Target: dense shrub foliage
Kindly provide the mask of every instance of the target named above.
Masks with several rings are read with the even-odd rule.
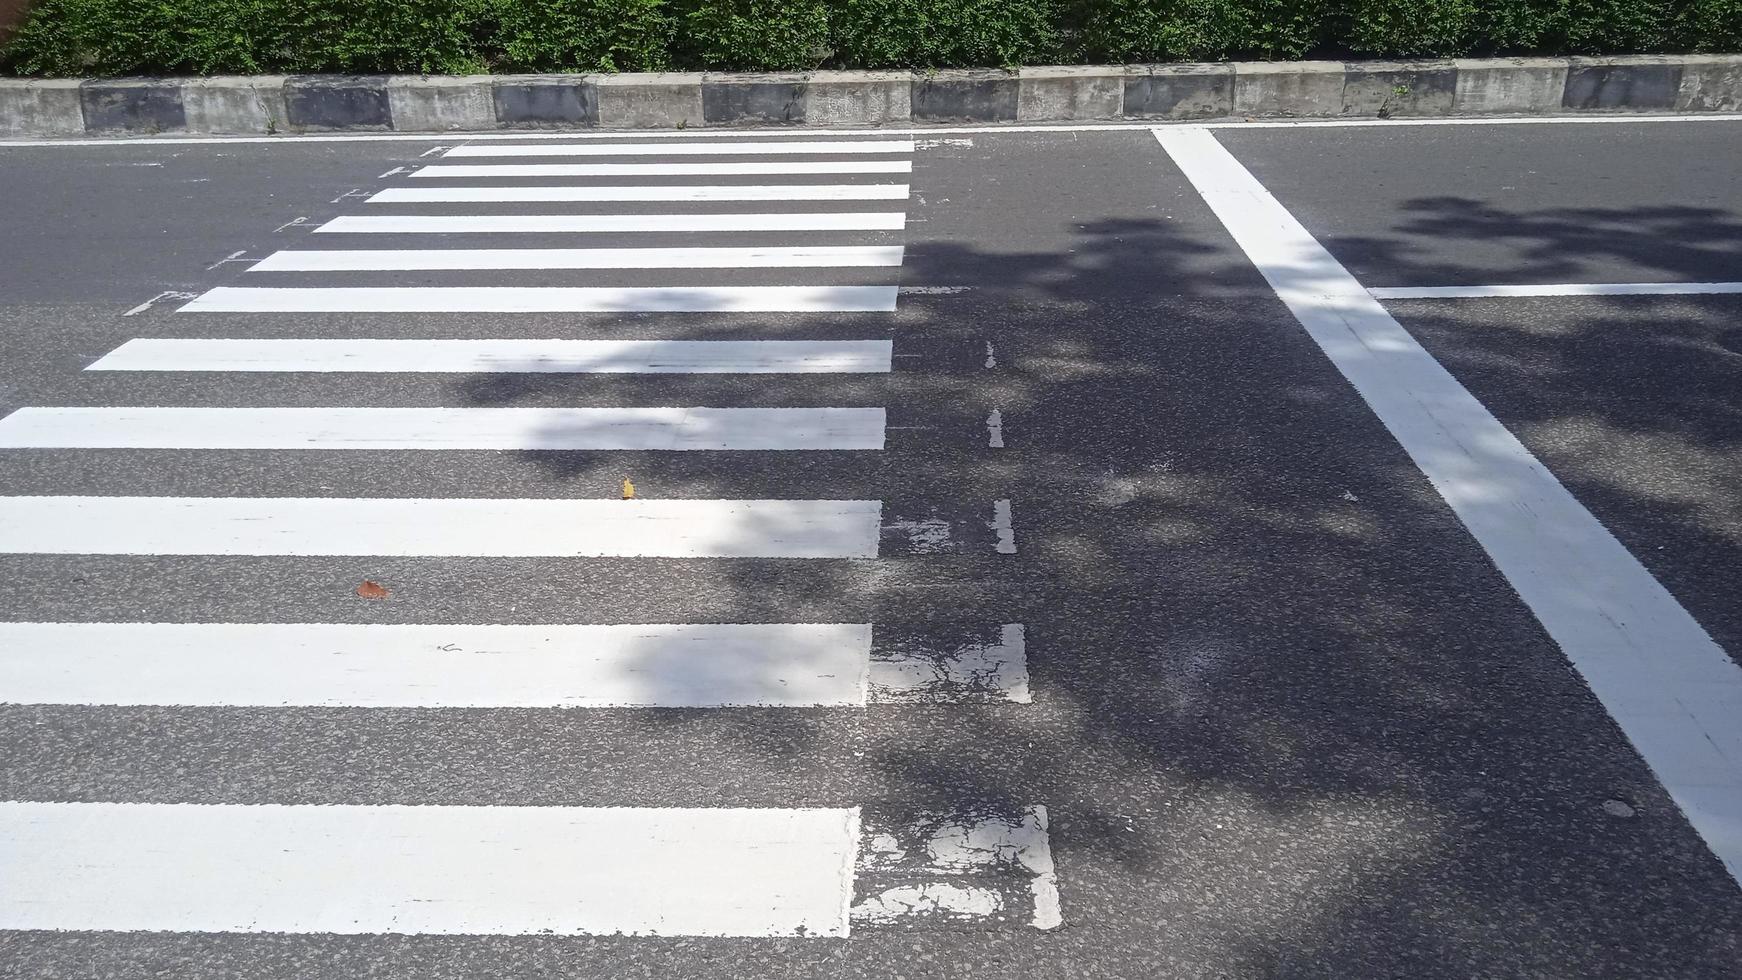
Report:
[[[1588,54],[1742,50],[1742,0],[39,0],[29,19],[0,57],[0,66],[17,75],[85,75],[334,72],[630,71],[667,69],[790,70],[835,67],[893,68],[994,67],[1050,63],[1535,54]]]

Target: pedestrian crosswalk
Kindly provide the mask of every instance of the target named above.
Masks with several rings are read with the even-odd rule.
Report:
[[[781,376],[883,378],[898,362],[885,315],[897,307],[913,140],[676,139],[465,142],[309,228],[323,247],[278,249],[170,311],[123,322],[172,325],[104,352],[85,368],[104,391],[178,392],[173,403],[31,405],[0,419],[0,454],[132,453],[104,488],[200,457],[268,453],[293,476],[272,493],[87,492],[0,496],[0,557],[65,556],[74,561],[543,560],[690,562],[701,568],[788,561],[799,575],[972,551],[998,562],[1018,553],[1016,518],[1010,500],[889,501],[851,478],[822,496],[707,497],[555,483],[544,497],[482,484],[466,495],[364,494],[294,477],[300,460],[337,456],[379,468],[407,453],[438,460],[469,452],[699,456],[776,475],[802,456],[866,461],[890,450],[888,405],[783,403]],[[792,805],[598,806],[585,799],[401,801],[322,798],[22,798],[0,802],[0,930],[849,938],[865,929],[1056,927],[1063,923],[1046,801],[791,800]],[[358,596],[329,620],[226,621],[192,608],[142,608],[134,621],[0,621],[0,703],[29,706],[76,728],[84,711],[290,712],[327,725],[336,711],[831,712],[986,706],[1017,712],[1032,701],[1027,626],[995,619],[931,626],[843,617],[833,622],[686,622],[677,608],[664,620],[579,622],[512,605],[496,619],[402,621]],[[386,394],[439,376],[577,375],[556,382],[645,395],[621,404],[412,404]],[[700,339],[685,325],[741,314],[810,318],[799,340],[740,316],[729,339]],[[674,380],[700,391],[770,392],[749,404],[654,403]],[[295,405],[268,395],[314,381]]]
[[[513,339],[204,339],[142,338],[129,340],[87,367],[92,371],[231,372],[488,373],[733,374],[889,373],[892,366],[892,342],[885,340],[814,341],[748,341]]]

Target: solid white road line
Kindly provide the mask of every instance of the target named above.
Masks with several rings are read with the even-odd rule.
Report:
[[[1460,298],[1587,296],[1670,295],[1742,294],[1742,282],[1646,282],[1642,283],[1595,283],[1410,287],[1375,287],[1367,290],[1376,299],[1437,299]]]
[[[1206,129],[1155,129],[1156,137],[1300,322],[1423,471],[1576,668],[1732,875],[1742,878],[1742,671],[1681,605],[1490,412],[1416,341]]]
[[[249,272],[485,270],[770,268],[891,267],[902,265],[903,246],[763,246],[753,247],[474,249],[354,250],[305,250],[276,252],[250,267]]]
[[[563,177],[678,176],[866,174],[903,174],[912,172],[912,160],[853,159],[832,161],[778,160],[774,161],[650,163],[432,165],[421,167],[409,175],[414,178],[540,178]]]
[[[404,450],[573,450],[610,451],[879,450],[885,447],[884,408],[718,408],[700,407],[568,408],[331,407],[26,407],[0,419],[0,449],[30,448]]]
[[[533,806],[232,805],[0,802],[0,861],[8,881],[0,893],[0,928],[60,930],[495,935],[548,934],[843,937],[849,933],[848,910],[860,837],[858,809],[604,808]]]
[[[637,312],[815,312],[894,311],[898,298],[897,286],[542,287],[216,287],[185,305],[178,312],[312,313],[325,312],[428,313]]]
[[[689,214],[592,215],[371,215],[339,216],[313,229],[315,233],[435,234],[525,233],[534,234],[590,233],[786,232],[793,231],[901,231],[905,226],[906,212],[828,212]]]
[[[464,187],[435,186],[387,188],[367,198],[370,203],[621,202],[799,201],[904,200],[910,196],[908,184],[863,183],[857,184],[579,186],[532,186]]]
[[[684,143],[678,142],[612,143],[608,142],[513,144],[469,143],[448,150],[443,157],[584,156],[655,155],[663,156],[712,155],[877,154],[912,154],[916,148],[913,140],[872,140],[713,142]]]
[[[890,703],[939,705],[989,701],[1030,702],[1021,625],[1006,625],[1001,642],[874,652],[870,624],[413,625],[166,623],[5,623],[0,623],[0,703],[22,704],[484,708],[488,707],[608,708],[845,707]]]
[[[623,138],[620,132],[511,132],[491,131],[442,134],[374,133],[291,134],[267,136],[202,136],[149,138],[127,137],[84,139],[43,138],[0,141],[0,147],[68,147],[165,145],[284,144],[335,142],[412,142],[435,143],[444,139],[537,140],[606,140]],[[1308,119],[1180,124],[1212,129],[1329,128],[1413,128],[1417,127],[1576,124],[1610,125],[1735,123],[1742,120],[1742,113],[1711,113],[1667,115],[1602,114],[1585,116],[1467,117],[1364,119]],[[922,135],[926,137],[1062,133],[1120,133],[1158,128],[1154,122],[1126,123],[991,124],[949,127],[805,130],[808,136]],[[737,139],[765,134],[752,128],[703,131],[638,132],[637,139]]]
[[[873,500],[695,500],[140,497],[0,496],[0,553],[61,554],[375,556],[875,558],[878,553],[881,503]]]
[[[168,371],[440,373],[646,373],[651,374],[886,373],[891,370],[892,342],[885,340],[843,341],[631,341],[542,339],[420,340],[342,339],[195,339],[145,338],[129,340],[85,369],[96,371]]]

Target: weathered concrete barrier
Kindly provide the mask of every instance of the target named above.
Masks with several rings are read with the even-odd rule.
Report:
[[[1742,110],[1742,54],[1595,58],[1192,64],[1024,68],[1018,71],[872,72],[456,76],[280,76],[72,80],[0,79],[0,134],[11,136],[174,133],[257,134],[330,131],[477,132],[508,128],[672,129],[698,127],[889,126],[1227,118],[1362,118],[1601,112],[1714,112]]]

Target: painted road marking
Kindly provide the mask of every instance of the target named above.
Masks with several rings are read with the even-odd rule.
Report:
[[[1300,322],[1423,471],[1580,673],[1732,876],[1742,879],[1742,671],[1680,604],[1479,401],[1417,342],[1205,128],[1155,129],[1155,136]]]
[[[0,929],[120,932],[459,935],[623,935],[844,938],[859,930],[1025,925],[1046,930],[1062,924],[1046,808],[1039,806],[909,814],[847,808],[606,808],[531,806],[202,804],[0,802],[0,863],[9,873],[0,896]]]
[[[368,203],[486,203],[509,202],[655,202],[905,200],[910,196],[908,184],[863,183],[857,184],[575,186],[521,186],[465,187],[432,186],[387,188],[368,198]]]
[[[876,558],[878,554],[881,503],[874,500],[698,500],[128,497],[30,496],[0,498],[0,553],[62,554],[376,556]]]
[[[1595,283],[1408,287],[1374,287],[1367,291],[1376,299],[1432,299],[1510,297],[1666,295],[1706,295],[1742,293],[1742,282],[1647,282],[1643,283]]]
[[[116,138],[0,140],[0,147],[32,148],[163,145],[285,144],[335,142],[426,142],[442,138],[508,140],[606,140],[623,138],[621,132],[514,132],[490,131],[452,134],[376,133],[291,134],[267,136],[120,137]],[[1742,120],[1742,114],[1713,112],[1671,115],[1631,114],[1568,116],[1329,119],[1247,120],[1190,124],[1198,128],[1221,129],[1320,128],[1407,128],[1441,126],[1493,126],[1571,124],[1608,125],[1735,123]],[[859,136],[905,134],[935,137],[954,135],[985,136],[1012,134],[1081,133],[1117,134],[1157,128],[1154,122],[1128,123],[989,124],[949,127],[805,130],[808,136]],[[708,131],[682,130],[636,133],[640,139],[733,139],[765,135],[766,130],[723,129]],[[445,150],[447,146],[434,146],[422,156]]]
[[[336,217],[314,229],[314,233],[434,234],[522,233],[533,234],[591,233],[781,232],[794,231],[901,231],[905,226],[906,212],[860,212],[595,215],[363,215]]]
[[[474,143],[457,146],[449,150],[443,157],[534,156],[701,155],[880,154],[912,154],[916,148],[912,140],[884,140],[714,142],[685,143],[675,142],[611,143],[537,143],[503,144]]]
[[[761,246],[745,247],[473,249],[357,250],[308,250],[276,252],[250,267],[249,272],[608,269],[795,268],[849,267],[895,267],[903,264],[903,246]]]
[[[224,805],[0,802],[0,865],[7,868],[7,887],[0,890],[0,929],[208,932],[763,936],[844,937],[860,835],[858,809],[608,808],[505,806]]]
[[[993,519],[989,524],[996,536],[994,548],[998,554],[1015,554],[1017,550],[1013,520],[1012,502],[1006,498],[994,502],[994,510]]]
[[[661,312],[807,312],[894,311],[897,300],[897,286],[728,286],[594,287],[216,287],[185,305],[178,312],[275,313],[359,312],[400,313]]]
[[[851,707],[872,704],[945,704],[1030,701],[1022,625],[1009,624],[984,639],[881,639],[869,624],[412,625],[166,623],[0,623],[0,702],[18,704],[482,708],[516,707],[585,708]]]
[[[740,408],[674,407],[597,408],[301,407],[26,407],[0,419],[0,448],[31,448],[403,450],[644,450],[669,451],[820,450],[882,450],[886,439],[884,408]]]
[[[1045,931],[1063,924],[1056,875],[1050,848],[1049,817],[1046,807],[1036,806],[1012,812],[946,812],[902,818],[867,810],[861,818],[863,845],[856,865],[856,898],[849,915],[854,929],[920,924],[934,918],[958,924],[1022,923]]]
[[[416,340],[345,339],[193,339],[148,338],[130,340],[86,368],[95,371],[389,372],[494,373],[748,373],[886,373],[891,370],[892,342],[885,340],[841,341],[635,341],[546,339]]]
[[[434,165],[421,167],[410,175],[414,178],[549,178],[643,176],[715,176],[855,174],[903,174],[912,172],[912,160],[878,160],[857,159],[829,161],[782,160],[778,161],[647,163]]]

